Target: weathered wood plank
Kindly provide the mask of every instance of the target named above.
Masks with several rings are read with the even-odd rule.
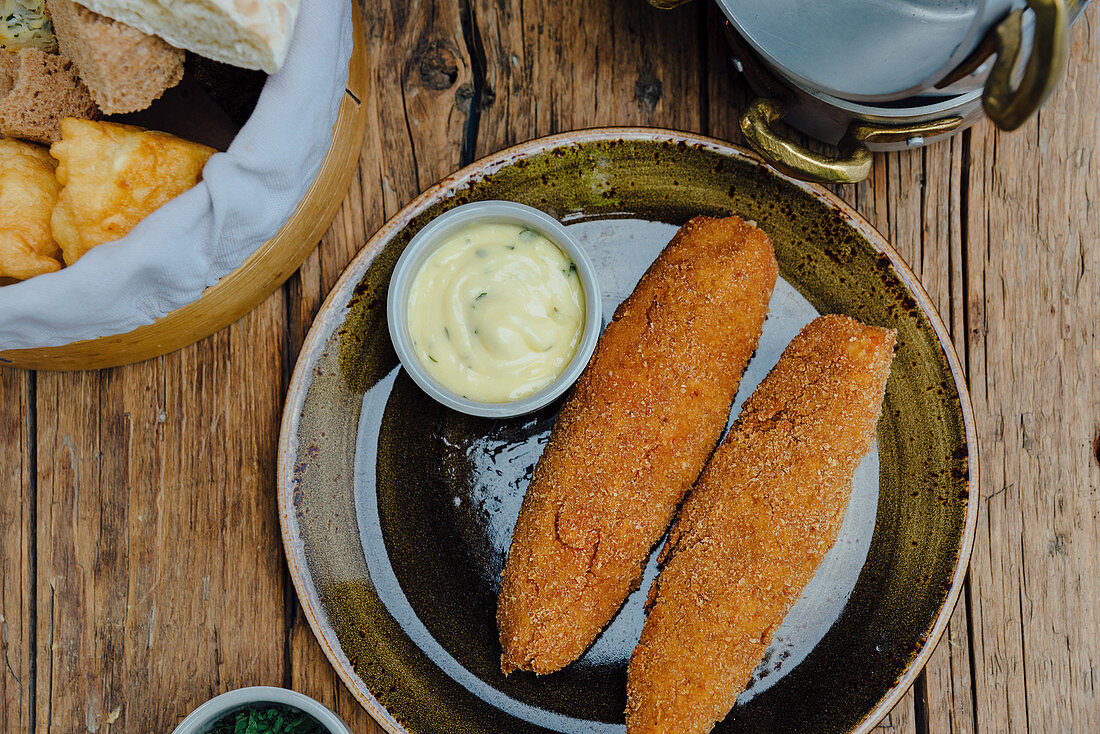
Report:
[[[168,731],[193,707],[218,692],[253,683],[280,684],[283,678],[283,646],[257,642],[282,639],[284,587],[274,499],[272,491],[282,369],[282,297],[278,293],[241,322],[199,344],[158,360],[100,373],[40,375],[37,406],[39,426],[37,720],[39,731]]]
[[[701,23],[708,30],[703,34],[706,51],[703,109],[705,127],[702,132],[744,146],[738,122],[741,111],[756,97],[741,74],[737,73],[733,66],[733,56],[727,43],[724,29],[727,21],[716,3],[707,3],[702,13]]]
[[[105,610],[98,607],[99,600],[125,599],[128,568],[125,554],[116,550],[126,543],[119,526],[125,518],[127,488],[113,483],[105,488],[101,465],[106,462],[110,471],[126,467],[130,448],[127,421],[118,402],[121,384],[103,372],[71,375],[43,373],[38,377],[38,562],[37,724],[40,731],[86,728],[90,724],[99,726],[124,696],[119,687],[119,651],[113,644],[122,636],[105,628],[119,623],[117,603]],[[105,645],[112,645],[113,661],[106,659]],[[101,564],[98,552],[101,545],[108,551]],[[102,405],[110,406],[106,415],[100,415]]]
[[[34,460],[32,426],[32,374],[0,367],[0,502],[0,655],[3,659],[3,668],[0,672],[0,731],[27,731],[31,722],[32,668],[31,664],[32,605],[33,544]]]
[[[372,196],[380,196],[391,212],[406,204],[416,195],[459,167],[462,144],[466,137],[471,99],[475,98],[473,72],[462,27],[459,4],[442,0],[394,1],[368,4],[364,9],[370,67],[375,73],[373,106],[377,110],[376,124],[369,124],[362,160],[369,161],[365,179],[371,183]],[[381,191],[375,188],[375,181],[381,183]]]
[[[969,177],[968,259],[970,371],[983,453],[985,517],[979,528],[971,574],[975,645],[977,714],[979,731],[1093,731],[1100,714],[1100,693],[1096,685],[1100,656],[1096,600],[1100,595],[1100,471],[1093,449],[1100,413],[1100,342],[1097,337],[1100,216],[1096,209],[1100,121],[1080,111],[1097,108],[1100,61],[1095,45],[1097,8],[1093,5],[1075,29],[1068,76],[1038,117],[1013,134],[998,134],[984,127],[973,132]]]
[[[167,696],[181,715],[214,694],[246,685],[281,685],[285,680],[285,647],[275,642],[287,637],[285,614],[286,583],[275,493],[275,463],[283,394],[285,298],[277,291],[247,317],[223,332],[165,359],[165,480],[160,505],[164,517],[160,548],[196,548],[185,564],[164,558],[158,584],[180,587],[171,594],[177,608],[158,613],[158,637],[184,634],[195,637],[200,653],[179,651],[155,661],[171,694]]]
[[[686,7],[671,12],[657,10],[642,2],[616,2],[612,0],[527,0],[517,3],[471,0],[472,18],[485,59],[485,83],[476,150],[478,157],[528,139],[568,130],[611,125],[647,125],[699,131],[702,126],[701,110],[702,58],[698,8]]]
[[[965,215],[962,198],[962,171],[967,142],[966,138],[957,137],[922,151],[921,195],[921,240],[919,266],[916,257],[912,260],[943,321],[951,332],[956,350],[964,361],[966,356],[966,330],[964,300],[963,228]],[[964,594],[959,599],[948,628],[924,671],[924,704],[928,732],[974,732],[974,722],[968,617],[968,597]]]

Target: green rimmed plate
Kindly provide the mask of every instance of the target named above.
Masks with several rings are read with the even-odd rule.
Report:
[[[958,598],[973,540],[977,509],[976,441],[962,372],[946,331],[919,283],[881,235],[825,189],[783,177],[740,149],[700,136],[652,129],[604,129],[564,134],[523,144],[474,163],[425,193],[386,224],[352,262],[323,305],[303,348],[289,391],[280,441],[279,504],[288,564],[306,615],[325,652],[351,691],[386,729],[395,732],[623,732],[626,661],[640,630],[645,584],[581,660],[553,676],[501,675],[494,614],[499,574],[524,489],[561,402],[532,415],[506,421],[481,420],[449,411],[423,395],[398,367],[385,326],[385,284],[402,248],[427,221],[455,205],[481,199],[508,199],[538,207],[566,221],[590,251],[603,284],[605,313],[612,312],[678,225],[695,215],[738,215],[757,221],[774,239],[781,276],[757,354],[743,380],[738,403],[750,392],[797,329],[817,313],[836,312],[899,329],[899,344],[875,449],[860,468],[840,540],[782,627],[747,692],[715,731],[840,732],[869,730],[898,701],[930,655]]]

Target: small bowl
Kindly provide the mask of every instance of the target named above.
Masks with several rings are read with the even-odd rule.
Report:
[[[256,686],[233,690],[217,696],[196,708],[173,730],[172,734],[200,734],[224,716],[251,705],[260,704],[280,704],[298,709],[312,717],[332,734],[353,734],[347,725],[329,709],[310,697],[292,690],[276,687]]]
[[[601,331],[601,292],[592,262],[582,247],[556,219],[533,207],[506,201],[481,201],[457,207],[432,220],[413,237],[399,258],[391,278],[387,298],[387,316],[390,335],[397,355],[410,376],[424,392],[447,407],[475,416],[498,418],[512,417],[532,412],[548,404],[565,392],[579,377],[593,353]],[[539,232],[571,257],[576,266],[585,299],[585,316],[576,353],[561,374],[550,384],[529,396],[508,402],[495,403],[470,400],[444,387],[425,370],[413,349],[406,316],[409,294],[413,280],[429,257],[455,232],[472,224],[489,222],[524,225]]]

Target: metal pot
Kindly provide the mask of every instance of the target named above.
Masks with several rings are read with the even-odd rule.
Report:
[[[869,103],[902,100],[929,89],[959,65],[981,43],[986,31],[1024,0],[873,0],[834,0],[813,4],[802,0],[716,0],[738,33],[774,71],[805,88],[837,98]]]
[[[1011,130],[1023,124],[1052,92],[1065,68],[1069,27],[1089,0],[859,0],[838,0],[817,4],[796,0],[716,0],[729,20],[728,33],[733,62],[759,97],[741,115],[740,126],[748,144],[775,166],[797,177],[828,183],[858,182],[871,172],[871,152],[923,146],[956,134],[987,115],[1000,129]],[[779,134],[772,126],[779,120],[840,150],[836,157],[818,154]],[[670,8],[687,0],[649,0],[654,6]]]

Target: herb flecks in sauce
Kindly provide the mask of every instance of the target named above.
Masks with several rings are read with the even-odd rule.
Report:
[[[442,244],[414,276],[408,303],[409,332],[416,351],[423,366],[440,384],[456,393],[484,402],[505,402],[530,395],[552,382],[571,361],[580,339],[586,304],[574,261],[558,247],[535,229],[507,224],[478,224],[469,226]]]

